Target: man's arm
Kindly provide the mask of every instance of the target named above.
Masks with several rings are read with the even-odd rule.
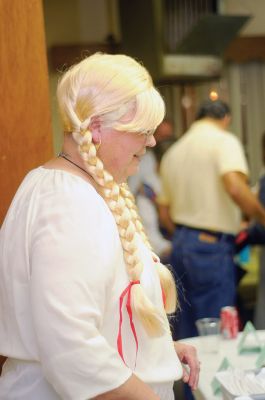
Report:
[[[169,210],[169,206],[161,204],[158,204],[158,209],[160,222],[162,227],[166,229],[171,236],[174,233],[175,229],[175,225],[170,216]]]
[[[228,172],[222,176],[223,183],[226,191],[234,202],[239,206],[243,213],[249,217],[254,218],[265,226],[265,210],[262,205],[258,199],[251,191],[247,183],[247,177],[243,173],[237,172]]]

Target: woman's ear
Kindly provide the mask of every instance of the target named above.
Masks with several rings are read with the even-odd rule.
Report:
[[[96,118],[92,118],[91,122],[89,126],[89,128],[91,132],[92,136],[92,140],[95,145],[101,143],[101,124],[98,118],[94,117]]]

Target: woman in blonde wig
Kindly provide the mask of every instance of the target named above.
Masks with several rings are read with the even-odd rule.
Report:
[[[59,156],[29,173],[18,190],[7,215],[1,231],[0,308],[0,353],[8,357],[0,381],[0,399],[39,400],[75,400],[100,399],[173,400],[173,382],[182,377],[193,389],[197,387],[199,366],[194,348],[185,344],[173,343],[165,312],[174,312],[176,305],[175,284],[168,269],[161,265],[157,256],[153,253],[138,216],[134,201],[125,183],[128,176],[137,172],[140,160],[147,147],[155,145],[153,132],[164,116],[164,103],[145,68],[128,56],[96,54],[85,59],[65,73],[59,82],[57,94],[64,132],[63,148]],[[191,373],[183,372],[181,362],[188,364]]]

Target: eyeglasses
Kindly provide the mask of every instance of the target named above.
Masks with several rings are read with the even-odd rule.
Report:
[[[155,131],[155,129],[150,129],[152,130],[144,130],[139,132],[140,135],[144,135],[145,137],[149,137],[153,135],[154,135]]]

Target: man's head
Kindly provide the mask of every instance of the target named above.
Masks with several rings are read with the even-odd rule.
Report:
[[[156,157],[158,163],[160,163],[162,157],[165,152],[173,143],[174,142],[173,127],[173,123],[167,118],[165,118],[158,126],[154,134],[155,139],[157,144],[154,148],[153,150]]]
[[[205,100],[201,105],[198,110],[196,118],[196,120],[206,119],[205,118],[213,120],[217,123],[223,128],[225,129],[229,125],[231,118],[231,112],[229,106],[224,102],[220,100],[214,100],[216,101],[209,100]]]
[[[165,118],[157,127],[154,135],[157,143],[160,143],[169,139],[171,139],[171,138],[173,134],[173,125],[171,121],[169,119]]]

